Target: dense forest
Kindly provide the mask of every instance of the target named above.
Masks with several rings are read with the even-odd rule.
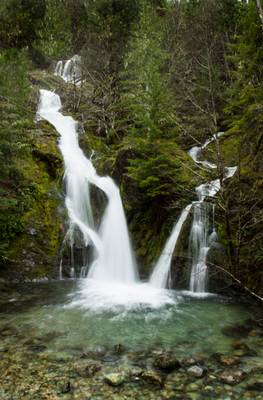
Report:
[[[263,195],[262,187],[263,99],[263,38],[262,9],[260,1],[214,0],[165,1],[161,0],[3,0],[0,5],[1,133],[0,137],[1,203],[1,276],[10,279],[31,279],[55,275],[54,267],[58,262],[66,217],[63,208],[62,182],[63,174],[61,157],[56,147],[57,135],[46,122],[35,123],[39,88],[43,87],[58,91],[64,101],[64,108],[79,121],[80,139],[82,147],[89,156],[94,149],[94,162],[100,174],[110,174],[120,187],[133,243],[139,261],[147,272],[158,256],[181,209],[195,198],[195,186],[220,175],[222,189],[216,199],[216,225],[222,247],[211,255],[211,270],[219,265],[254,292],[262,295],[263,227],[262,209]],[[57,61],[71,58],[75,53],[81,56],[83,84],[67,86],[52,73]],[[199,145],[216,133],[224,131],[224,135],[206,150],[206,157],[217,164],[216,171],[196,166],[187,153],[192,146]],[[222,179],[225,165],[238,167],[237,174],[230,180]],[[187,257],[187,244],[181,243],[175,257],[185,264]],[[226,277],[229,285],[234,282],[220,269],[212,273]]]
[[[0,400],[17,400],[262,400],[263,386],[263,268],[263,1],[257,0],[0,0],[0,376]]]

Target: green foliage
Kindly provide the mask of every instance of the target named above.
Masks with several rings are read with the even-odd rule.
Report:
[[[180,144],[190,146],[194,140],[202,142],[204,138],[220,130],[222,115],[222,110],[225,104],[224,91],[229,79],[229,67],[225,59],[226,44],[235,28],[238,1],[198,1],[193,0],[176,2],[174,7],[170,8],[168,16],[169,22],[166,32],[166,41],[168,50],[171,55],[170,70],[174,100],[181,129]]]
[[[2,0],[0,6],[0,47],[6,49],[11,47],[22,48],[26,46],[32,47],[34,42],[38,36],[38,30],[45,13],[45,0]]]
[[[232,80],[232,85],[227,89],[228,99],[228,104],[225,110],[227,117],[227,122],[233,131],[252,134],[254,132],[259,134],[262,127],[262,100],[263,92],[262,88],[263,76],[262,66],[263,62],[263,40],[262,29],[256,6],[252,1],[243,9],[242,18],[240,19],[239,34],[235,36],[234,41],[231,45],[229,57],[233,65]]]
[[[258,13],[256,2],[240,5],[240,11],[235,35],[231,38],[231,42],[228,46],[228,59],[231,64],[231,80],[225,93],[227,105],[224,110],[225,125],[228,130],[227,135],[222,148],[226,162],[238,165],[239,171],[238,177],[232,181],[227,186],[225,194],[226,201],[226,211],[229,215],[233,247],[233,255],[235,272],[242,280],[247,281],[253,290],[260,291],[260,277],[262,245],[262,212],[263,204],[261,172],[262,168],[263,122],[263,75],[262,71],[263,59],[263,35],[261,23]],[[227,244],[229,238],[222,229]]]
[[[22,105],[27,98],[29,93],[29,83],[27,75],[28,65],[28,61],[25,52],[14,49],[6,50],[0,53],[0,78],[1,96],[12,103],[12,104],[16,103]]]
[[[169,73],[168,69],[169,55],[164,49],[163,42],[163,30],[161,29],[162,19],[156,15],[152,7],[146,6],[141,10],[140,24],[136,29],[130,42],[130,49],[125,59],[124,63],[122,104],[128,115],[128,121],[130,134],[137,136],[151,138],[175,136],[177,122],[172,95],[169,88]]]
[[[39,30],[39,46],[41,50],[46,56],[50,57],[61,58],[65,57],[65,55],[70,54],[72,47],[72,41],[71,20],[67,5],[64,0],[46,0],[46,8],[45,17],[43,20]]]
[[[165,140],[161,141],[160,140],[149,142],[144,139],[136,139],[136,150],[138,157],[130,159],[128,168],[127,169],[128,175],[137,183],[138,187],[142,190],[145,197],[145,201],[150,200],[150,201],[157,200],[161,203],[163,198],[172,200],[173,199],[180,198],[183,192],[184,197],[188,197],[185,191],[193,185],[191,173],[186,168],[189,163],[189,159],[174,142]]]

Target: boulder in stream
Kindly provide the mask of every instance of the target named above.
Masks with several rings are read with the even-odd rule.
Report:
[[[126,378],[125,374],[124,374],[121,372],[113,372],[115,373],[110,373],[105,375],[104,378],[105,382],[111,386],[119,386],[123,384],[125,382]]]
[[[164,380],[162,376],[160,374],[153,370],[148,369],[148,370],[143,371],[141,375],[141,378],[148,383],[161,387],[163,386]]]
[[[196,378],[201,378],[206,374],[206,370],[200,366],[196,365],[194,365],[192,366],[187,369],[187,373],[192,376]]]
[[[154,367],[158,368],[166,372],[169,372],[175,369],[179,369],[181,366],[180,362],[178,360],[173,354],[169,353],[163,353],[159,355],[154,359]]]
[[[242,370],[226,370],[220,375],[220,379],[223,383],[231,385],[234,385],[241,382],[244,379],[246,375]]]
[[[78,363],[74,368],[78,374],[79,375],[84,378],[88,378],[93,376],[96,373],[101,370],[102,366],[100,363],[93,361],[89,361],[82,363]]]

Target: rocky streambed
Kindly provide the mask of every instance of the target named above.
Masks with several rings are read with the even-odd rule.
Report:
[[[2,293],[0,304],[0,371],[1,375],[0,398],[13,400],[28,399],[112,399],[116,400],[127,399],[263,399],[263,321],[260,308],[254,305],[240,304],[230,299],[220,298],[196,299],[177,293],[175,305],[155,310],[145,309],[142,305],[135,310],[93,313],[88,310],[73,309],[67,306],[77,283],[71,282],[52,283],[34,284],[12,287],[11,296]]]

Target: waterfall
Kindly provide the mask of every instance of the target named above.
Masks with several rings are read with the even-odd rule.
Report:
[[[76,231],[81,233],[81,236],[84,246],[92,244],[95,249],[96,257],[89,271],[88,277],[100,280],[110,280],[128,283],[135,282],[137,278],[137,269],[133,256],[124,212],[118,188],[110,177],[102,177],[98,176],[91,160],[86,157],[80,148],[78,142],[78,136],[76,128],[77,123],[70,116],[65,116],[60,113],[61,105],[60,97],[56,94],[50,91],[44,90],[40,90],[40,100],[37,113],[38,120],[42,119],[46,120],[54,126],[60,136],[59,147],[63,157],[65,169],[66,194],[65,203],[69,217],[70,225],[67,236],[70,238],[71,246],[73,246],[76,235]],[[101,190],[107,195],[108,203],[99,230],[95,230],[89,190],[90,183]],[[71,276],[75,277],[74,265],[72,265]]]
[[[193,207],[193,219],[190,237],[190,246],[192,261],[192,268],[190,282],[190,290],[204,293],[206,287],[207,271],[206,258],[211,245],[216,239],[214,215],[215,210],[214,205],[206,202],[206,197],[214,197],[220,189],[220,180],[218,179],[201,185],[196,188],[198,199],[184,208],[165,245],[164,249],[153,270],[149,283],[141,283],[138,279],[137,268],[131,247],[127,225],[119,190],[111,178],[99,176],[90,159],[85,156],[78,143],[77,123],[72,117],[63,115],[60,111],[62,107],[60,97],[55,93],[41,89],[37,115],[38,120],[45,120],[52,124],[60,135],[59,148],[63,157],[65,170],[64,177],[66,189],[65,204],[69,219],[69,227],[66,237],[70,244],[72,258],[70,276],[75,279],[76,273],[74,266],[74,247],[76,243],[83,249],[93,246],[93,260],[90,266],[85,260],[80,271],[80,277],[84,278],[80,287],[79,297],[71,303],[81,307],[97,309],[110,309],[116,305],[122,304],[129,308],[134,304],[148,304],[155,308],[165,304],[174,304],[173,300],[165,289],[168,279],[173,252],[184,224]],[[79,56],[75,56],[65,62],[59,60],[55,69],[55,75],[59,76],[67,82],[78,84],[82,82]],[[90,196],[90,184],[94,186],[106,195],[108,202],[99,227],[95,226]],[[202,150],[224,133],[220,132],[209,139],[201,146],[195,146],[189,150],[189,154],[196,163],[210,169],[216,169],[216,165],[207,161],[200,160]],[[237,167],[227,167],[224,172],[224,179],[232,177],[236,171]],[[59,278],[63,279],[62,262],[59,268]],[[87,259],[84,253],[83,260]]]
[[[165,288],[167,284],[168,276],[170,268],[173,252],[175,247],[184,223],[185,222],[193,204],[189,204],[191,205],[186,206],[182,212],[177,222],[174,226],[173,230],[166,243],[164,249],[159,258],[153,270],[152,274],[150,278],[150,284],[155,287],[160,288]]]
[[[63,61],[58,61],[56,65],[56,66],[55,70],[54,75],[58,76],[62,76],[63,72]]]
[[[206,160],[201,160],[199,159],[203,150],[211,143],[218,138],[224,134],[224,132],[219,132],[215,134],[210,138],[209,139],[208,138],[202,146],[193,146],[188,152],[188,153],[190,156],[196,163],[201,165],[207,168],[215,169],[217,168],[216,164],[214,164]]]
[[[74,83],[78,85],[80,85],[82,80],[81,65],[81,57],[77,55],[74,55],[71,59],[64,61],[58,61],[56,65],[54,74],[57,76],[61,77],[65,82],[70,83]]]
[[[190,236],[190,257],[192,260],[192,267],[190,281],[190,290],[197,292],[205,292],[207,271],[206,260],[207,254],[209,250],[209,240],[208,233],[210,225],[209,224],[210,204],[209,204],[201,200],[200,201],[193,203],[193,219]]]
[[[206,262],[208,253],[213,242],[217,241],[217,235],[215,227],[215,205],[205,201],[207,197],[213,198],[221,188],[220,179],[217,179],[201,185],[196,188],[196,192],[199,200],[193,202],[193,218],[189,240],[189,257],[191,260],[190,291],[195,292],[205,292],[207,285],[207,266]],[[189,154],[197,164],[201,164],[205,167],[212,169],[216,168],[216,165],[206,161],[199,160],[202,150],[224,133],[223,132],[219,132],[206,141],[203,146],[199,147],[195,146],[189,150]],[[224,173],[224,180],[230,178],[235,174],[237,167],[226,167]]]
[[[206,261],[209,250],[213,242],[217,241],[217,236],[215,228],[215,205],[205,201],[206,197],[213,197],[217,194],[221,187],[219,178],[208,183],[202,184],[195,189],[198,197],[198,201],[194,201],[183,210],[171,233],[159,258],[153,269],[150,279],[150,284],[155,287],[164,288],[167,286],[168,278],[171,264],[172,256],[182,229],[184,223],[192,207],[193,209],[193,218],[189,240],[189,257],[192,261],[191,266],[190,287],[190,291],[195,292],[205,292],[207,280],[207,268]],[[210,138],[206,140],[204,144],[200,146],[194,146],[188,152],[191,158],[198,164],[209,169],[216,169],[217,165],[205,160],[200,160],[201,153],[207,146],[221,136],[224,132],[218,132]],[[235,174],[237,167],[226,167],[224,173],[224,179],[228,179]]]
[[[158,308],[168,304],[173,304],[177,301],[169,291],[153,287],[147,283],[140,282],[138,278],[137,267],[132,250],[125,216],[120,195],[118,188],[110,177],[102,177],[97,174],[92,162],[93,151],[88,159],[79,146],[77,128],[77,124],[71,117],[63,115],[60,111],[62,107],[60,97],[52,91],[40,90],[40,98],[37,112],[36,120],[45,120],[55,127],[59,135],[59,148],[64,160],[65,202],[69,220],[69,227],[64,240],[69,242],[71,253],[71,260],[70,277],[75,278],[77,273],[74,267],[74,246],[82,250],[84,262],[80,269],[78,289],[68,307],[79,307],[95,311],[111,311],[115,309],[119,311],[121,306],[125,310],[144,307]],[[56,66],[55,74],[70,83],[76,83],[75,79],[78,74],[81,83],[81,71],[77,74],[80,59],[77,55],[65,62],[59,61]],[[91,184],[106,195],[108,201],[98,228],[94,222],[90,191]],[[89,263],[86,248],[93,248],[93,261]],[[62,259],[59,268],[59,279],[63,279]]]

